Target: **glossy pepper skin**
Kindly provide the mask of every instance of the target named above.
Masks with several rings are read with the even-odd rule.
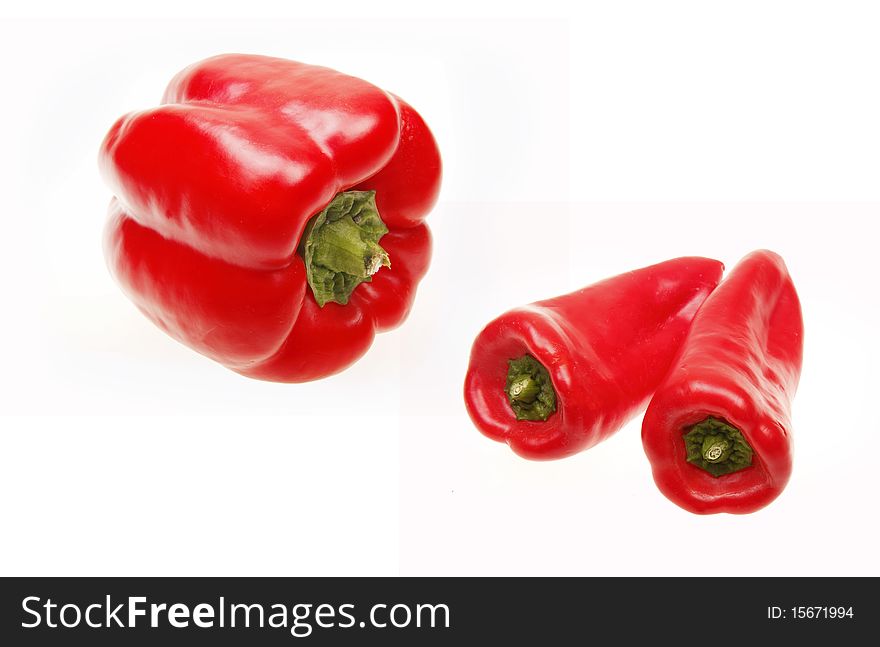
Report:
[[[464,388],[465,403],[472,419],[483,435],[507,444],[520,456],[535,460],[563,458],[590,447],[610,436],[643,408],[672,361],[696,311],[720,280],[724,266],[716,260],[685,256],[610,278],[572,293],[511,310],[489,323],[474,341]],[[511,371],[517,371],[523,356],[534,358],[545,370],[555,393],[555,409],[543,420],[517,419],[512,397]]]
[[[301,382],[328,376],[344,369],[365,353],[377,332],[393,328],[405,320],[430,259],[431,237],[424,220],[440,192],[441,164],[435,140],[421,117],[406,102],[364,81],[329,69],[275,58],[247,55],[221,55],[196,63],[174,76],[159,107],[126,115],[112,126],[100,149],[99,163],[103,176],[114,192],[105,233],[105,254],[111,272],[141,311],[176,340],[242,374],[270,381]],[[343,192],[367,201],[374,194],[375,206],[387,230],[378,242],[384,252],[350,293],[320,305],[308,279],[303,253],[307,225]]]
[[[750,513],[763,507],[776,498],[788,482],[792,468],[791,405],[802,367],[803,324],[799,299],[784,262],[776,253],[758,250],[744,258],[699,309],[679,355],[653,397],[643,421],[642,440],[658,487],[672,502],[693,513]],[[716,429],[720,423],[739,432],[743,445],[739,464],[734,454],[717,464],[716,475],[707,471],[707,456],[688,452],[686,435],[709,418]]]

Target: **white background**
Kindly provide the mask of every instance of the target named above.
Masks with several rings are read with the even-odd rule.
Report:
[[[0,575],[163,575],[508,574],[879,575],[876,459],[880,304],[876,250],[880,205],[880,22],[874,2],[623,2],[525,5],[471,2],[439,12],[416,3],[323,3],[308,8],[250,1],[191,4],[155,2],[128,11],[115,2],[6,9],[0,26],[3,234],[0,238],[3,360],[0,419]],[[378,338],[365,359],[338,377],[295,387],[243,379],[171,341],[137,313],[105,271],[99,240],[109,193],[96,173],[96,153],[103,134],[119,114],[155,104],[173,73],[199,58],[227,51],[262,53],[327,65],[360,76],[403,96],[423,114],[440,142],[446,167],[441,201],[431,217],[436,256],[405,326]],[[574,289],[606,276],[685,253],[718,257],[729,266],[757,246],[782,252],[798,285],[806,321],[806,365],[795,409],[796,470],[787,491],[767,509],[746,517],[689,515],[664,499],[653,485],[635,421],[609,441],[571,460],[531,464],[478,434],[463,409],[461,386],[471,342],[483,324],[509,307]]]

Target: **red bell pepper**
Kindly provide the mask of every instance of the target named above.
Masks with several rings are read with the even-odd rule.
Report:
[[[324,68],[262,56],[222,55],[192,65],[172,79],[160,107],[124,116],[111,128],[100,149],[100,168],[115,194],[104,239],[108,265],[126,293],[150,319],[178,341],[244,375],[272,381],[301,382],[326,376],[344,369],[367,351],[376,332],[393,328],[405,320],[430,259],[430,233],[423,221],[438,196],[442,168],[435,141],[421,117],[406,102],[364,81]]]
[[[802,364],[803,322],[797,293],[782,258],[770,251],[757,251],[744,258],[699,309],[679,355],[650,402],[643,422],[642,439],[658,487],[670,500],[692,513],[750,513],[768,504],[778,496],[790,478],[792,463],[791,402],[797,388]]]
[[[590,447],[610,436],[641,410],[668,369],[697,309],[722,278],[722,263],[701,257],[678,258],[611,278],[572,293],[511,310],[488,324],[474,341],[464,391],[468,413],[482,433],[495,440],[505,442],[518,454],[529,459],[552,459],[565,457]]]

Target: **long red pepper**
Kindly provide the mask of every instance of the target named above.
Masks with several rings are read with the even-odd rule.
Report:
[[[802,364],[803,325],[799,299],[782,258],[770,251],[757,251],[745,257],[700,308],[680,353],[652,399],[643,422],[642,439],[658,488],[671,500],[692,513],[750,513],[766,505],[778,496],[789,480],[792,467],[791,402],[797,388]]]
[[[511,310],[488,324],[474,342],[464,390],[468,413],[482,433],[493,439],[507,443],[518,454],[529,459],[553,459],[575,454],[609,437],[644,406],[671,363],[697,309],[720,281],[723,267],[719,261],[687,256],[623,274],[563,296]]]

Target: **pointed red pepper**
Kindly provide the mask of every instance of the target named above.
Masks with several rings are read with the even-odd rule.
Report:
[[[674,259],[608,279],[572,293],[511,310],[488,324],[474,342],[464,389],[467,410],[479,430],[492,439],[507,443],[517,454],[530,459],[558,459],[589,448],[614,433],[643,408],[672,361],[696,311],[721,279],[723,264],[707,258],[689,257]]]
[[[430,259],[430,233],[423,221],[438,196],[442,167],[435,141],[421,117],[406,102],[364,81],[324,68],[263,56],[221,55],[195,64],[180,72],[169,84],[161,106],[124,116],[111,128],[100,150],[100,167],[115,194],[105,235],[105,252],[111,272],[141,311],[176,340],[244,375],[268,380],[298,383],[340,372],[366,352],[376,332],[393,328],[405,320]]]
[[[643,421],[642,439],[658,488],[673,502],[692,513],[750,513],[768,504],[778,496],[790,478],[792,463],[791,408],[802,366],[803,322],[797,293],[782,258],[770,251],[757,251],[744,258],[699,309],[680,353],[652,399]]]

